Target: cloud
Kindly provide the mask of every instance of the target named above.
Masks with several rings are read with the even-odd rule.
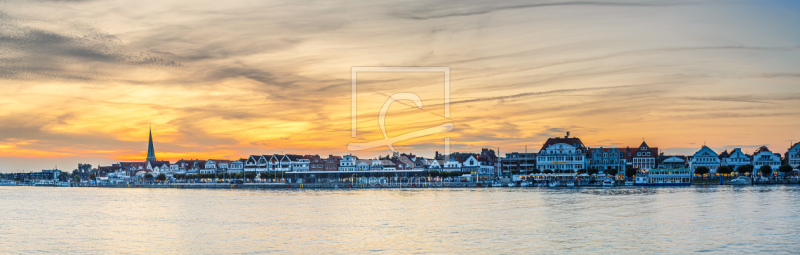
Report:
[[[156,68],[173,67],[180,67],[181,63],[177,61],[177,57],[166,52],[143,49],[134,49],[127,46],[115,36],[90,28],[75,27],[63,28],[58,22],[48,22],[47,27],[56,27],[51,29],[38,28],[24,24],[25,19],[13,17],[3,13],[2,18],[6,21],[0,32],[0,46],[4,49],[0,58],[0,78],[7,79],[35,80],[54,79],[87,81],[114,78],[118,70],[113,69],[123,66],[139,66]]]
[[[396,16],[417,20],[424,20],[481,15],[508,10],[520,10],[538,8],[569,6],[602,7],[652,7],[673,5],[675,3],[665,2],[637,3],[638,2],[613,2],[591,1],[566,1],[564,2],[538,3],[536,4],[524,4],[500,6],[494,6],[484,5],[472,8],[461,8],[461,10],[455,10],[459,5],[454,2],[448,3],[438,3],[434,6],[429,5],[415,10],[402,13],[395,13]]]

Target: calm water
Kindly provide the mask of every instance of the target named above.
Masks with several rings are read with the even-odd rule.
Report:
[[[727,187],[552,189],[519,189],[329,190],[209,190],[0,187],[0,253],[103,253],[122,254],[155,253],[422,253],[606,253],[677,253],[700,252],[723,253],[793,253],[800,249],[800,187],[786,186]]]

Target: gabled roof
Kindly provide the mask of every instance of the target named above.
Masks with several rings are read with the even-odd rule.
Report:
[[[570,138],[564,137],[557,137],[553,138],[548,138],[548,139],[543,145],[541,149],[542,150],[544,150],[553,145],[560,143],[568,144],[575,147],[580,149],[585,150],[586,148],[580,139],[575,137]]]

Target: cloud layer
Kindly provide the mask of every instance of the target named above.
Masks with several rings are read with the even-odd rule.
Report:
[[[123,1],[6,1],[0,8],[0,145],[0,172],[84,163],[105,164],[119,160],[142,160],[146,148],[147,128],[152,123],[158,157],[171,160],[183,158],[237,158],[260,153],[298,153],[345,154],[347,144],[384,138],[377,125],[378,111],[392,93],[413,92],[421,97],[425,106],[420,110],[407,100],[393,104],[387,116],[387,134],[395,136],[448,122],[454,123],[454,131],[401,142],[395,148],[430,156],[435,150],[443,151],[442,139],[449,136],[452,150],[468,151],[486,147],[500,148],[504,152],[538,149],[545,139],[570,131],[591,146],[636,146],[643,138],[670,153],[692,153],[703,142],[721,150],[735,145],[769,145],[781,153],[791,139],[800,140],[797,130],[800,87],[800,37],[793,24],[800,24],[800,8],[794,2],[621,1],[387,2],[229,1],[222,5],[217,1],[134,3]],[[441,74],[374,73],[358,75],[358,138],[350,137],[350,69],[354,66],[447,66],[451,68],[451,119],[444,119],[444,93]],[[352,153],[365,157],[387,154],[387,148]]]

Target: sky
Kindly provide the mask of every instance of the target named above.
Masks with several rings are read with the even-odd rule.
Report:
[[[151,126],[159,160],[195,159],[239,159],[255,154],[353,154],[366,159],[392,153],[386,145],[361,151],[347,145],[385,139],[378,122],[381,110],[391,96],[411,94],[420,99],[421,109],[405,96],[385,107],[385,137],[396,137],[393,146],[397,151],[432,157],[435,151],[479,152],[481,148],[492,148],[501,152],[537,152],[548,137],[564,136],[567,131],[591,147],[636,147],[644,140],[668,154],[693,154],[704,144],[719,152],[739,147],[749,154],[762,145],[782,154],[792,142],[800,142],[800,27],[800,1],[306,1],[16,1],[0,0],[0,172],[35,171],[56,167],[69,171],[79,164],[106,165],[120,161],[143,161],[146,155],[148,130]],[[449,67],[449,90],[442,72],[359,72],[353,80],[353,67]],[[356,98],[356,137],[352,137],[352,99]],[[435,128],[451,122],[450,132]],[[431,127],[439,131],[414,136]]]

